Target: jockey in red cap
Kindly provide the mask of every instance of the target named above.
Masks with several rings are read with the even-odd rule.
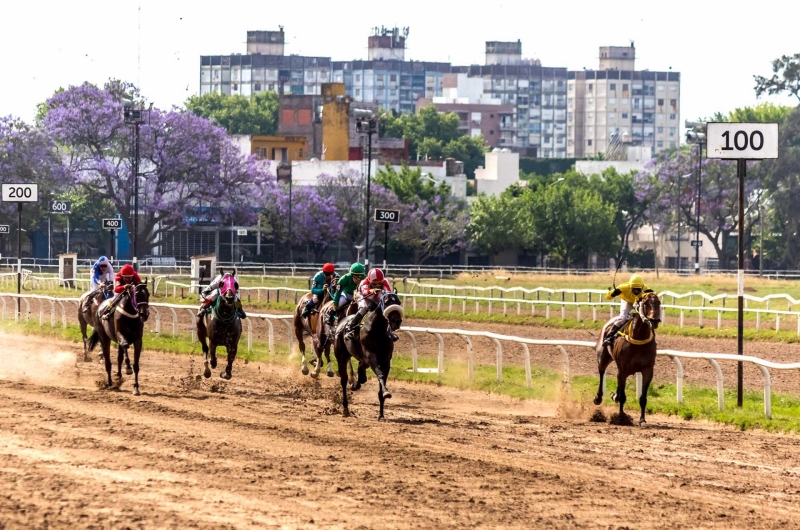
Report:
[[[136,285],[142,283],[138,274],[130,264],[125,264],[115,276],[114,287],[114,291],[116,294],[112,301],[108,304],[101,318],[107,321],[114,308],[121,298],[125,290],[128,285]]]
[[[354,333],[364,317],[370,310],[374,310],[382,294],[391,292],[391,287],[380,268],[373,268],[367,273],[367,277],[361,282],[357,290],[357,294],[358,312],[347,325],[345,333],[350,334]],[[388,336],[394,341],[398,341],[398,336],[391,331],[391,329],[387,329]]]

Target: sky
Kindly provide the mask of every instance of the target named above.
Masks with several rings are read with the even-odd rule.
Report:
[[[60,87],[117,78],[138,84],[144,96],[162,109],[181,104],[199,90],[199,56],[245,52],[246,31],[285,28],[288,54],[329,56],[338,61],[366,58],[367,37],[374,26],[410,27],[406,57],[413,60],[448,61],[458,65],[483,64],[485,40],[522,41],[523,56],[540,59],[544,66],[597,69],[599,46],[635,43],[638,69],[681,71],[681,120],[693,119],[756,104],[753,74],[770,75],[773,58],[800,52],[796,28],[800,5],[792,1],[762,0],[756,4],[714,0],[658,2],[522,1],[471,2],[406,0],[398,3],[353,0],[343,3],[308,0],[304,2],[172,0],[91,1],[87,0],[26,2],[2,0],[0,4],[0,47],[5,53],[0,85],[0,116],[14,115],[31,121],[36,106]],[[768,99],[776,103],[797,105],[797,101],[785,97]]]

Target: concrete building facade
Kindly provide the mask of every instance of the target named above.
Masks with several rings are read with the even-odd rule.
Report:
[[[635,71],[635,48],[632,42],[630,47],[600,47],[599,70],[569,71],[567,104],[568,110],[568,137],[566,157],[591,157],[604,152],[622,137],[629,137],[632,145],[651,147],[654,153],[679,146],[680,140],[680,73],[670,71]]]

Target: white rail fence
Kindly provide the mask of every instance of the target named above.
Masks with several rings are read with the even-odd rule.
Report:
[[[475,361],[472,352],[472,338],[490,339],[496,347],[495,365],[497,382],[503,382],[503,343],[514,343],[523,347],[526,386],[531,389],[533,382],[529,346],[553,346],[561,355],[563,367],[563,383],[568,389],[571,381],[568,347],[590,349],[594,355],[595,342],[586,341],[532,339],[495,333],[455,329],[432,328],[408,326],[400,330],[411,342],[412,372],[425,372],[418,365],[419,357],[416,333],[426,333],[434,336],[438,342],[437,368],[434,373],[441,377],[445,368],[445,335],[459,338],[459,344],[467,349],[467,373],[470,380],[474,377]],[[777,363],[750,356],[742,356],[718,353],[688,352],[673,350],[659,350],[658,354],[670,358],[676,366],[676,401],[683,404],[684,370],[680,358],[706,360],[715,369],[719,411],[725,410],[723,373],[719,362],[745,362],[757,366],[763,374],[764,413],[767,418],[772,418],[770,370],[800,370],[800,363]],[[23,318],[29,321],[31,317],[31,300],[38,302],[39,316],[39,326],[44,325],[45,304],[49,303],[51,327],[55,327],[58,304],[62,327],[67,328],[67,317],[66,304],[74,304],[77,313],[79,298],[58,298],[36,295],[0,293],[2,308],[0,315],[5,320],[8,300],[21,303],[22,313],[16,311],[16,303],[13,309],[15,321],[19,322]],[[247,351],[252,351],[253,339],[252,318],[263,319],[268,327],[267,337],[268,351],[274,353],[274,321],[283,322],[287,329],[289,352],[293,349],[292,315],[279,315],[251,313],[246,321]],[[155,303],[150,306],[155,313],[155,333],[161,333],[161,313],[170,314],[173,336],[178,335],[179,314],[188,314],[189,322],[193,324],[197,308],[188,305]],[[641,395],[641,374],[636,374],[636,398]],[[192,330],[192,342],[196,338]]]

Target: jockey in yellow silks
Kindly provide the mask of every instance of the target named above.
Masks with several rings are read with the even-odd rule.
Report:
[[[638,274],[634,274],[627,283],[622,284],[616,287],[613,291],[609,290],[605,296],[605,300],[612,300],[616,297],[621,297],[621,302],[620,313],[614,323],[608,331],[604,340],[604,345],[611,346],[613,343],[619,331],[627,322],[634,304],[641,300],[644,294],[654,292],[644,282],[642,276]]]

